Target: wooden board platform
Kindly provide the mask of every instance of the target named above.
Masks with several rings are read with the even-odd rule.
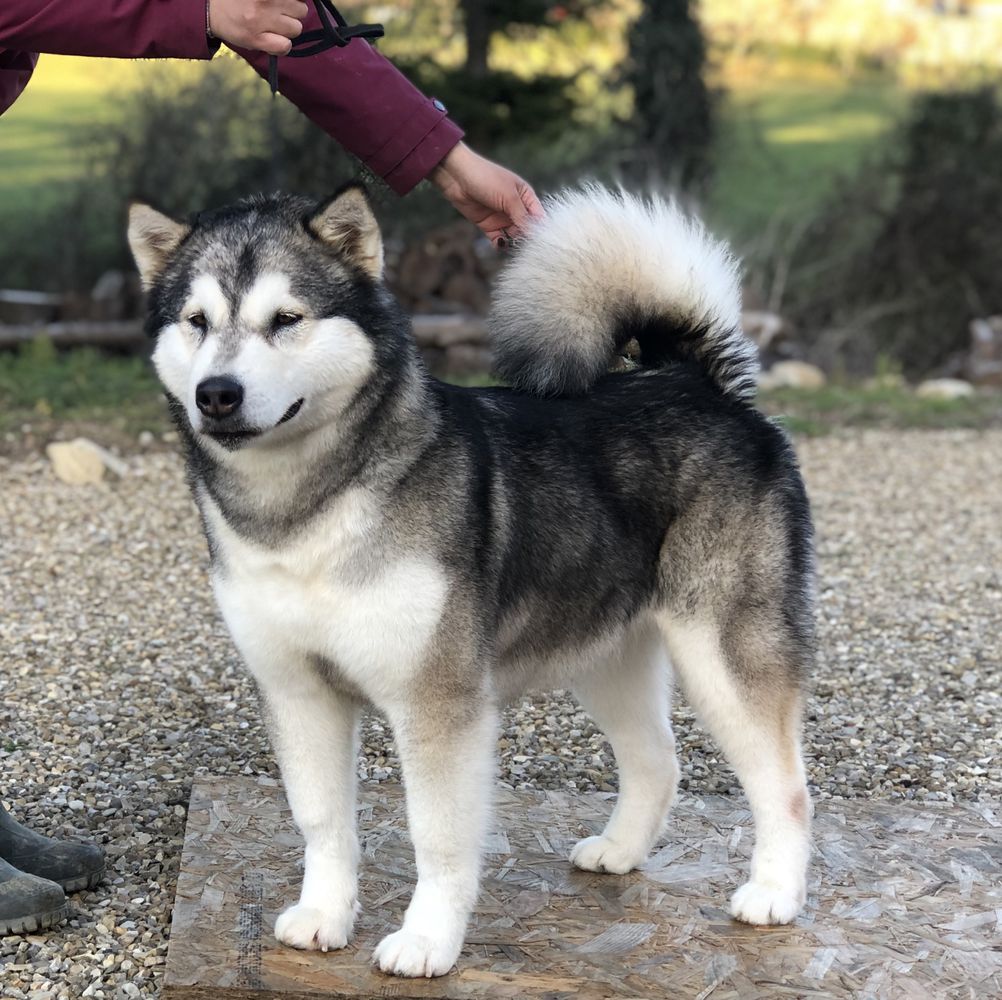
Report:
[[[682,798],[661,848],[640,872],[621,877],[576,873],[564,859],[575,839],[600,830],[610,809],[611,795],[499,793],[480,903],[456,972],[438,980],[401,980],[370,970],[368,957],[381,936],[397,927],[415,880],[400,788],[383,784],[362,789],[359,818],[364,853],[361,870],[363,911],[353,945],[338,953],[299,952],[276,944],[271,932],[276,914],[299,895],[301,847],[279,786],[269,779],[228,779],[197,785],[193,791],[165,977],[163,1000],[250,1000],[379,997],[430,998],[690,998],[719,1000],[788,997],[918,998],[1002,997],[1002,809],[953,806],[918,807],[892,802],[818,803],[808,908],[793,927],[757,929],[736,923],[724,911],[727,896],[746,874],[751,837],[750,815],[741,800]]]

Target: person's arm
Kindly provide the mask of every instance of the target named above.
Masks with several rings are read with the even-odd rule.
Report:
[[[27,84],[39,53],[123,58],[166,57],[209,59],[217,49],[220,40],[277,55],[290,51],[291,39],[302,33],[302,19],[308,10],[304,0],[41,0],[1,0],[0,5],[0,115],[12,104]]]
[[[456,208],[497,243],[511,226],[517,236],[527,217],[541,212],[530,187],[514,174],[478,156],[460,143],[463,133],[448,117],[440,101],[426,97],[369,44],[357,38],[348,45],[303,59],[281,59],[281,89],[303,112],[402,195],[429,175]],[[29,53],[39,52],[116,57],[158,57],[209,58],[217,44],[206,35],[207,28],[241,54],[264,77],[268,72],[268,55],[286,52],[303,29],[318,27],[317,15],[300,0],[209,0],[208,12],[204,0],[3,0],[0,4],[0,48],[8,58],[22,55],[24,66],[10,74],[0,69],[0,85],[12,91],[11,102],[30,76]]]
[[[33,53],[18,51],[6,51],[0,48],[0,115],[10,107],[26,86],[30,78],[38,57]]]
[[[120,58],[172,58],[209,59],[217,49],[220,40],[274,54],[288,53],[292,39],[302,33],[302,20],[308,9],[304,0],[108,0],[4,0],[0,5],[0,49],[24,52]]]
[[[403,195],[431,173],[463,136],[462,130],[448,118],[445,106],[418,90],[380,53],[365,40],[353,39],[346,47],[336,47],[306,58],[279,58],[279,91],[314,122],[385,181],[396,193]],[[262,53],[236,48],[263,78],[268,78],[268,57]],[[304,23],[305,31],[318,27],[318,19],[312,11]]]
[[[4,0],[0,5],[0,48],[24,52],[129,58],[150,57],[210,58],[216,47],[206,35],[206,0],[42,0]]]
[[[357,38],[346,46],[305,58],[279,59],[279,91],[401,196],[428,177],[461,214],[479,227],[496,244],[524,232],[530,218],[542,216],[542,210],[530,185],[510,171],[479,156],[461,142],[463,131],[449,119],[443,103],[422,93],[370,44]],[[268,78],[268,59],[264,54],[236,48],[262,77]],[[316,28],[319,22],[313,12],[304,20],[304,30]]]

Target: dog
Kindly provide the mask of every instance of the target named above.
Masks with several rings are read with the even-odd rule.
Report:
[[[726,247],[673,203],[590,186],[554,197],[498,280],[488,327],[498,373],[511,387],[461,388],[432,379],[421,360],[406,319],[385,285],[381,233],[364,188],[351,184],[321,203],[286,195],[261,196],[181,222],[140,203],[130,209],[129,242],[148,295],[148,330],[156,339],[153,360],[183,444],[190,484],[208,539],[214,595],[239,651],[258,685],[293,816],[306,842],[302,896],[275,921],[277,940],[300,949],[340,949],[350,940],[357,909],[356,759],[360,710],[369,704],[385,714],[397,739],[419,879],[400,928],[377,944],[372,959],[382,971],[408,977],[440,976],[456,964],[475,902],[495,771],[499,708],[528,689],[570,688],[611,742],[619,769],[619,797],[603,833],[580,840],[569,857],[577,869],[621,875],[641,865],[663,831],[679,780],[669,710],[673,675],[731,762],[749,798],[757,833],[749,879],[730,899],[733,917],[752,924],[790,923],[804,905],[811,810],[800,746],[804,683],[814,652],[814,547],[808,502],[791,446],[781,429],[754,408],[758,354],[741,332],[739,267]],[[629,342],[634,360],[608,371]]]

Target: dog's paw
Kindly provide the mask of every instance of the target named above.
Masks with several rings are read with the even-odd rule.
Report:
[[[328,910],[297,904],[284,911],[276,920],[274,931],[276,939],[282,943],[298,949],[328,951],[344,948],[351,938],[357,906],[355,905],[337,910]]]
[[[454,967],[462,946],[450,941],[442,941],[426,935],[420,935],[402,929],[385,937],[373,952],[372,961],[385,973],[406,977],[424,977],[428,978],[445,975]]]
[[[629,849],[603,836],[593,836],[579,841],[572,850],[569,861],[578,868],[582,870],[615,874],[624,874],[638,867],[645,860],[646,854],[640,854],[634,849]]]
[[[750,881],[742,886],[733,894],[730,904],[730,912],[737,920],[756,925],[785,924],[792,922],[801,910],[804,902],[804,894],[793,891],[790,887],[762,882]]]

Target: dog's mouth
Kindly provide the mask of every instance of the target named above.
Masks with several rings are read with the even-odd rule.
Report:
[[[205,429],[205,435],[228,450],[235,450],[253,438],[260,436],[261,431],[252,429],[216,430]]]
[[[260,429],[245,427],[234,427],[230,428],[218,427],[203,427],[202,433],[215,442],[228,450],[235,450],[242,446],[252,439],[261,436],[266,432]],[[292,403],[271,430],[290,422],[298,413],[305,402],[303,397]]]
[[[300,398],[289,407],[280,419],[275,426],[277,427],[291,420],[300,410],[304,403],[304,398]]]

